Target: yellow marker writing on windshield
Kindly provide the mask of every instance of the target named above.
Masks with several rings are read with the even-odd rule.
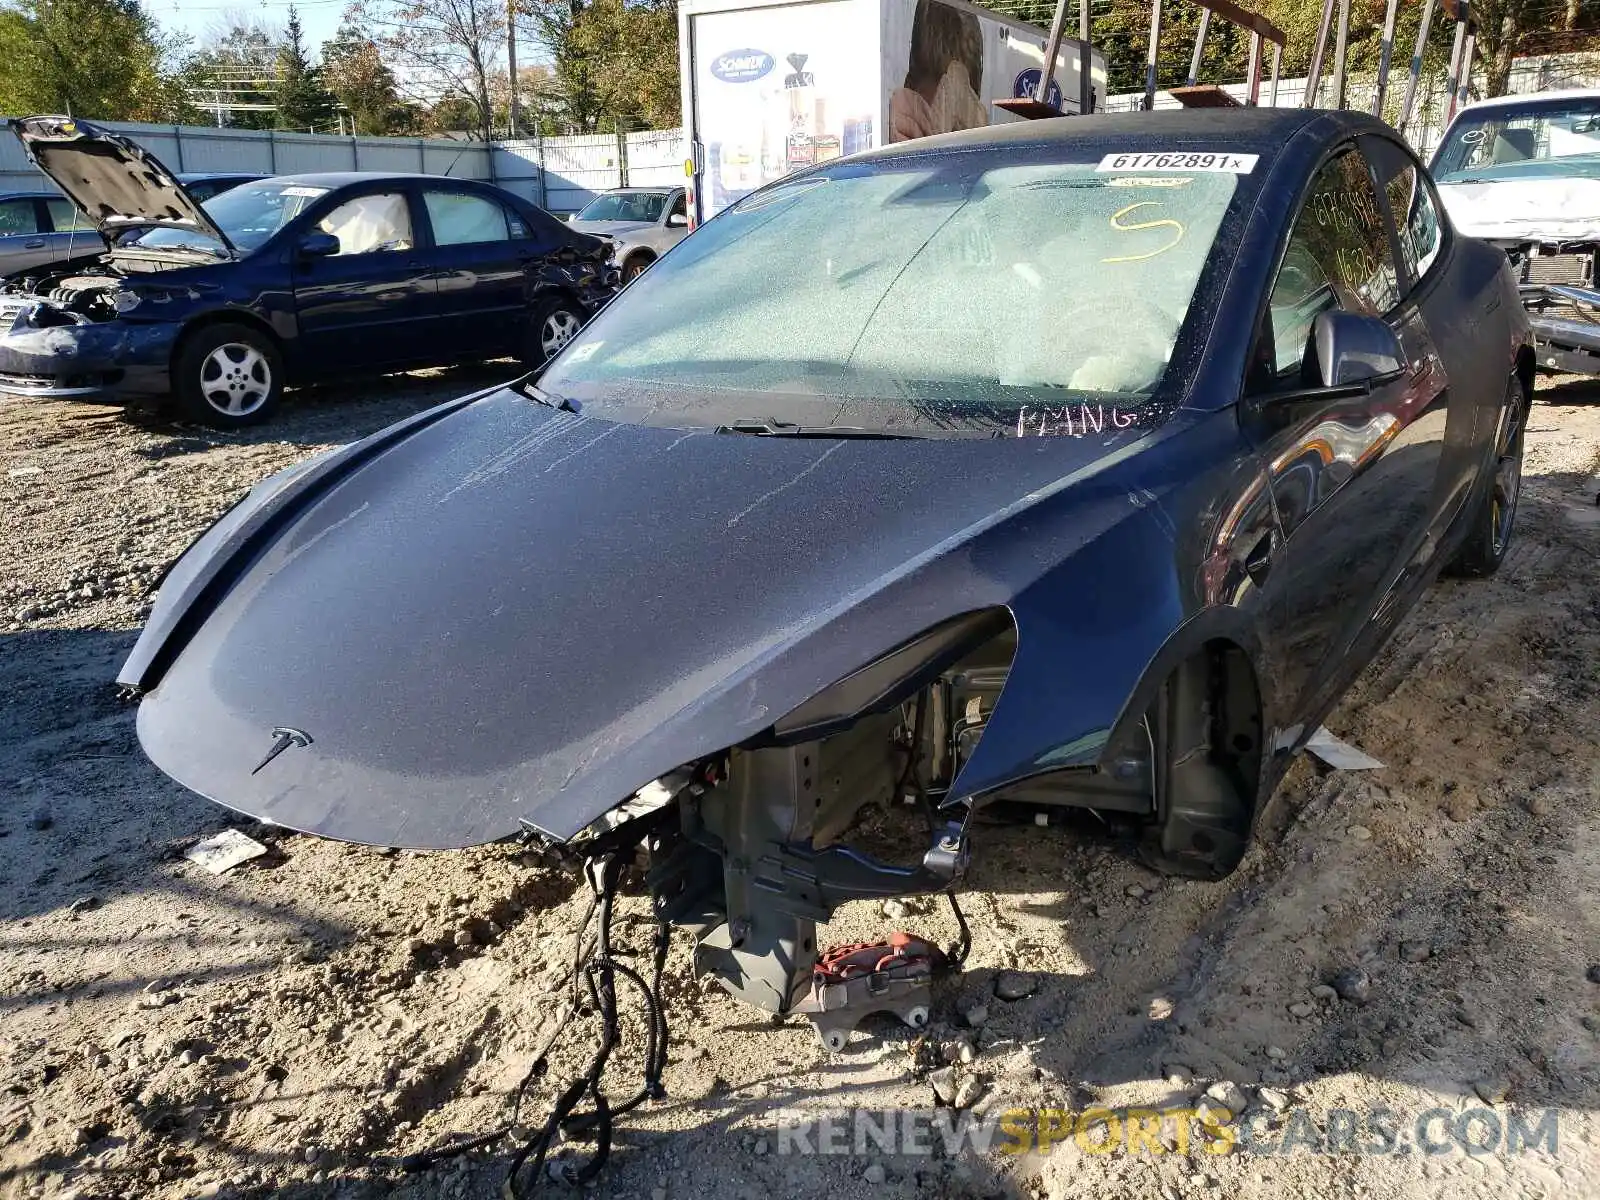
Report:
[[[1110,221],[1112,228],[1122,232],[1130,232],[1168,227],[1176,231],[1170,242],[1146,253],[1133,255],[1102,258],[1102,263],[1116,263],[1148,260],[1168,251],[1181,242],[1185,232],[1184,226],[1176,219],[1166,218],[1139,223],[1123,223],[1120,219],[1139,208],[1156,205],[1155,201],[1145,201],[1126,206],[1112,215]]]

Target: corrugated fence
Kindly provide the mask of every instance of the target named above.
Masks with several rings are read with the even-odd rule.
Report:
[[[680,130],[566,137],[485,144],[446,139],[347,137],[221,128],[106,122],[105,126],[134,138],[174,171],[256,172],[282,174],[339,171],[417,172],[492,181],[560,215],[577,210],[601,191],[620,186],[675,183],[683,179],[684,141]],[[29,165],[19,143],[11,136],[0,136],[0,192],[49,188],[48,182]]]

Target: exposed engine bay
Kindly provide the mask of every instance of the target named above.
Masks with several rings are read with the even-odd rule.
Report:
[[[1229,663],[1200,659],[1178,670],[1149,712],[1132,717],[1100,765],[1045,772],[990,796],[952,802],[955,784],[998,706],[1017,647],[1017,632],[1003,609],[952,620],[852,675],[774,725],[763,737],[659,778],[556,851],[588,858],[637,845],[658,918],[694,933],[696,971],[714,978],[733,996],[775,1014],[805,1014],[829,1049],[841,1049],[849,1030],[868,1013],[890,1012],[917,1028],[927,1020],[927,960],[940,957],[893,943],[851,948],[855,970],[840,971],[819,947],[817,926],[848,901],[957,891],[982,826],[997,818],[1058,827],[1069,819],[1144,840],[1140,853],[1154,867],[1216,878],[1236,865],[1250,823],[1239,814],[1236,796],[1260,765],[1258,715],[1250,697],[1229,694]],[[947,952],[959,962],[965,946]]]
[[[169,289],[153,288],[139,276],[194,265],[192,261],[176,261],[143,254],[131,260],[113,253],[91,260],[50,266],[19,274],[0,286],[0,325],[7,325],[26,309],[30,309],[29,322],[34,328],[111,321],[134,310],[146,301],[159,302],[179,297],[192,298],[191,289],[183,288],[175,294]]]
[[[1600,374],[1600,291],[1596,285],[1596,243],[1498,242],[1506,252],[1518,281],[1520,296],[1535,333],[1538,364],[1543,369],[1593,375]]]

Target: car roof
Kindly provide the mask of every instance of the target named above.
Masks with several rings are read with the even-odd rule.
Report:
[[[498,186],[484,180],[411,172],[377,172],[347,171],[343,172],[327,172],[272,176],[274,180],[296,185],[321,187],[331,189],[352,185],[380,181],[422,181],[434,183],[445,182],[484,186]]]
[[[1392,129],[1369,115],[1351,110],[1244,107],[1236,108],[1202,108],[1110,113],[1008,122],[896,143],[854,157],[851,161],[876,161],[944,151],[995,150],[1088,140],[1116,140],[1129,151],[1159,152],[1170,142],[1212,139],[1218,148],[1280,145],[1314,122],[1331,122],[1336,131],[1352,133]]]
[[[60,192],[44,190],[36,191],[16,191],[0,193],[0,201],[5,201],[21,199],[60,199],[64,198]]]
[[[1600,89],[1568,89],[1535,93],[1513,94],[1477,101],[1465,106],[1462,111],[1509,107],[1575,100],[1600,100]]]
[[[270,178],[267,174],[257,172],[193,171],[177,173],[176,178],[181,182],[191,182],[213,180],[237,179],[242,180],[254,180]]]
[[[627,194],[665,194],[679,189],[684,185],[656,185],[654,186],[633,186],[610,189],[600,194],[606,195]]]

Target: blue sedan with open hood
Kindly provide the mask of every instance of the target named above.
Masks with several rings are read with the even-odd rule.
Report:
[[[173,398],[188,417],[229,429],[269,418],[287,384],[511,356],[536,366],[567,341],[618,286],[607,242],[569,229],[544,211],[493,185],[433,176],[348,173],[283,176],[240,183],[203,202],[155,158],[125,136],[67,117],[32,117],[10,123],[33,163],[53,180],[104,241],[91,254],[21,272],[0,283],[0,393],[26,397]]]
[[[974,813],[1020,811],[1069,837],[1062,814],[1092,811],[1160,870],[1214,879],[1235,869],[1286,764],[1440,571],[1493,572],[1512,537],[1533,361],[1529,332],[1503,253],[1453,232],[1424,169],[1388,126],[1352,112],[1244,110],[1100,116],[993,126],[829,162],[758,191],[717,216],[632,284],[534,378],[449,403],[261,483],[175,564],[120,678],[140,699],[138,734],[152,761],[186,786],[254,817],[328,837],[417,848],[456,847],[519,835],[624,864],[645,841],[658,913],[696,928],[699,968],[772,1011],[816,1010],[817,923],[847,900],[954,889],[984,843]],[[867,854],[860,818],[889,804],[910,821],[874,820]]]

